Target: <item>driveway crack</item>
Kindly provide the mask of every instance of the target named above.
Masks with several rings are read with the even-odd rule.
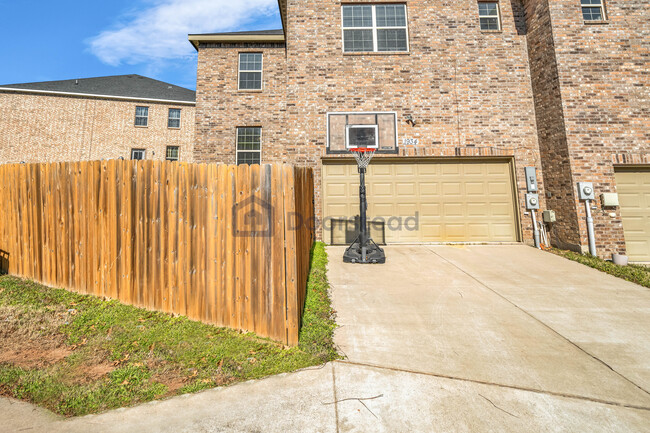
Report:
[[[427,247],[429,251],[447,263],[453,266],[461,272],[501,298],[558,336],[582,352],[607,368],[624,380],[632,385],[644,393],[650,396],[650,392],[634,382],[616,370],[611,366],[596,356],[590,353],[579,345],[560,333],[543,321],[533,315],[491,287],[468,272],[452,261],[446,258],[432,249]]]

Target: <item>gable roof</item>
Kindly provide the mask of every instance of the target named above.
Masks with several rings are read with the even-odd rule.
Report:
[[[250,31],[227,32],[203,34],[192,34],[188,35],[188,39],[197,50],[200,43],[208,43],[213,42],[217,43],[222,42],[232,43],[245,42],[251,43],[258,42],[265,42],[269,43],[278,42],[285,42],[284,30],[280,29],[274,29],[272,30]]]
[[[192,90],[132,73],[131,75],[123,75],[41,82],[1,85],[0,90],[12,90],[54,94],[85,95],[97,97],[116,97],[122,99],[165,101],[173,102],[194,103],[196,99],[196,92]]]
[[[264,43],[285,42],[286,28],[286,16],[287,0],[277,0],[281,18],[282,25],[283,29],[256,31],[245,31],[221,33],[199,34],[191,34],[187,37],[197,51],[200,43],[218,43],[222,42],[231,43],[238,43],[245,42],[252,43],[259,42]]]

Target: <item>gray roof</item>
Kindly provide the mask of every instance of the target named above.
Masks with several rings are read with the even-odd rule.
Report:
[[[258,36],[265,35],[284,35],[284,31],[281,29],[276,29],[272,30],[250,31],[225,32],[219,33],[194,34],[190,34],[189,36],[221,36],[252,35]]]
[[[0,88],[9,88],[16,89],[85,94],[124,97],[136,99],[153,99],[188,102],[196,102],[196,92],[192,90],[142,76],[133,74],[134,75],[124,75],[54,81],[1,85]]]

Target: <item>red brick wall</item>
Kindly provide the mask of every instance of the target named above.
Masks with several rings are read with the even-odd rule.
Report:
[[[320,179],[321,157],[325,156],[326,136],[326,113],[337,111],[396,111],[398,115],[398,133],[400,138],[417,138],[421,142],[419,148],[401,148],[401,156],[510,155],[515,157],[519,201],[523,207],[525,190],[524,166],[537,166],[541,171],[523,17],[523,7],[517,0],[501,2],[503,31],[494,33],[480,32],[477,1],[473,0],[450,2],[411,0],[407,2],[410,40],[410,52],[406,54],[349,55],[342,52],[341,21],[341,2],[333,0],[304,1],[288,0],[286,23],[288,30],[286,48],[261,48],[252,46],[202,45],[199,50],[197,90],[197,145],[195,155],[197,160],[234,161],[235,126],[263,126],[263,162],[283,161],[314,166],[316,173],[316,209],[319,216],[321,211]],[[256,95],[237,92],[237,52],[246,50],[264,52],[265,91]],[[522,219],[526,241],[532,240],[530,218],[526,215]],[[415,127],[407,125],[404,118],[409,113],[418,122]]]
[[[608,22],[599,24],[585,24],[582,19],[580,2],[576,0],[527,0],[528,9],[536,8],[537,13],[533,18],[529,13],[529,22],[546,14],[551,24],[554,59],[546,55],[546,64],[556,63],[556,78],[545,83],[538,83],[540,91],[555,94],[556,113],[561,113],[567,150],[557,149],[563,158],[556,158],[556,154],[546,151],[545,140],[540,130],[540,141],[548,187],[554,196],[561,196],[563,200],[559,210],[564,213],[563,218],[571,220],[575,211],[578,221],[578,229],[569,229],[579,233],[581,249],[587,248],[587,239],[584,204],[577,201],[576,183],[580,181],[593,181],[598,195],[604,192],[616,192],[614,164],[647,164],[650,150],[650,43],[647,30],[650,26],[650,1],[607,0]],[[620,213],[617,208],[602,210],[598,201],[599,210],[594,213],[598,253],[604,258],[615,252],[625,253],[625,244]],[[570,161],[571,189],[563,183],[556,188],[549,180],[550,173],[569,172],[566,162],[567,153]],[[533,48],[532,26],[529,30],[529,48],[532,58],[544,55]],[[538,124],[544,107],[537,98]],[[559,122],[549,122],[547,127],[554,128]],[[546,31],[537,29],[538,34]],[[561,109],[557,107],[559,98]]]
[[[180,160],[191,162],[193,155],[195,112],[193,106],[143,102],[138,102],[93,98],[42,95],[14,92],[0,92],[0,163],[31,162],[53,162],[125,158],[130,160],[131,148],[146,148],[146,159],[164,159],[166,146],[180,146]],[[135,106],[149,106],[149,126],[145,128],[135,126]],[[167,128],[168,108],[181,108],[181,129]]]

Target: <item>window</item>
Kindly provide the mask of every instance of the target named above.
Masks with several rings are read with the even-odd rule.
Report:
[[[343,52],[403,52],[408,51],[408,44],[406,6],[402,4],[392,4],[370,5],[342,5],[343,33]]]
[[[237,164],[261,164],[261,127],[237,127],[236,158]]]
[[[347,129],[346,148],[378,148],[378,125],[348,125]]]
[[[167,146],[166,149],[166,160],[169,161],[178,161],[179,159],[179,146]]]
[[[262,53],[240,53],[239,58],[239,90],[262,90]]]
[[[605,20],[605,13],[604,0],[581,0],[582,10],[583,17],[585,21],[601,21]]]
[[[135,148],[131,150],[131,159],[134,160],[144,160],[145,158],[145,149],[135,149]]]
[[[168,128],[180,128],[181,110],[181,109],[174,108],[170,108],[169,110],[168,117]]]
[[[135,118],[135,126],[141,126],[145,127],[148,126],[148,107],[144,107],[138,106],[136,107]]]
[[[480,25],[481,30],[500,30],[500,22],[499,7],[498,2],[479,2],[478,5],[479,9],[479,13]]]

